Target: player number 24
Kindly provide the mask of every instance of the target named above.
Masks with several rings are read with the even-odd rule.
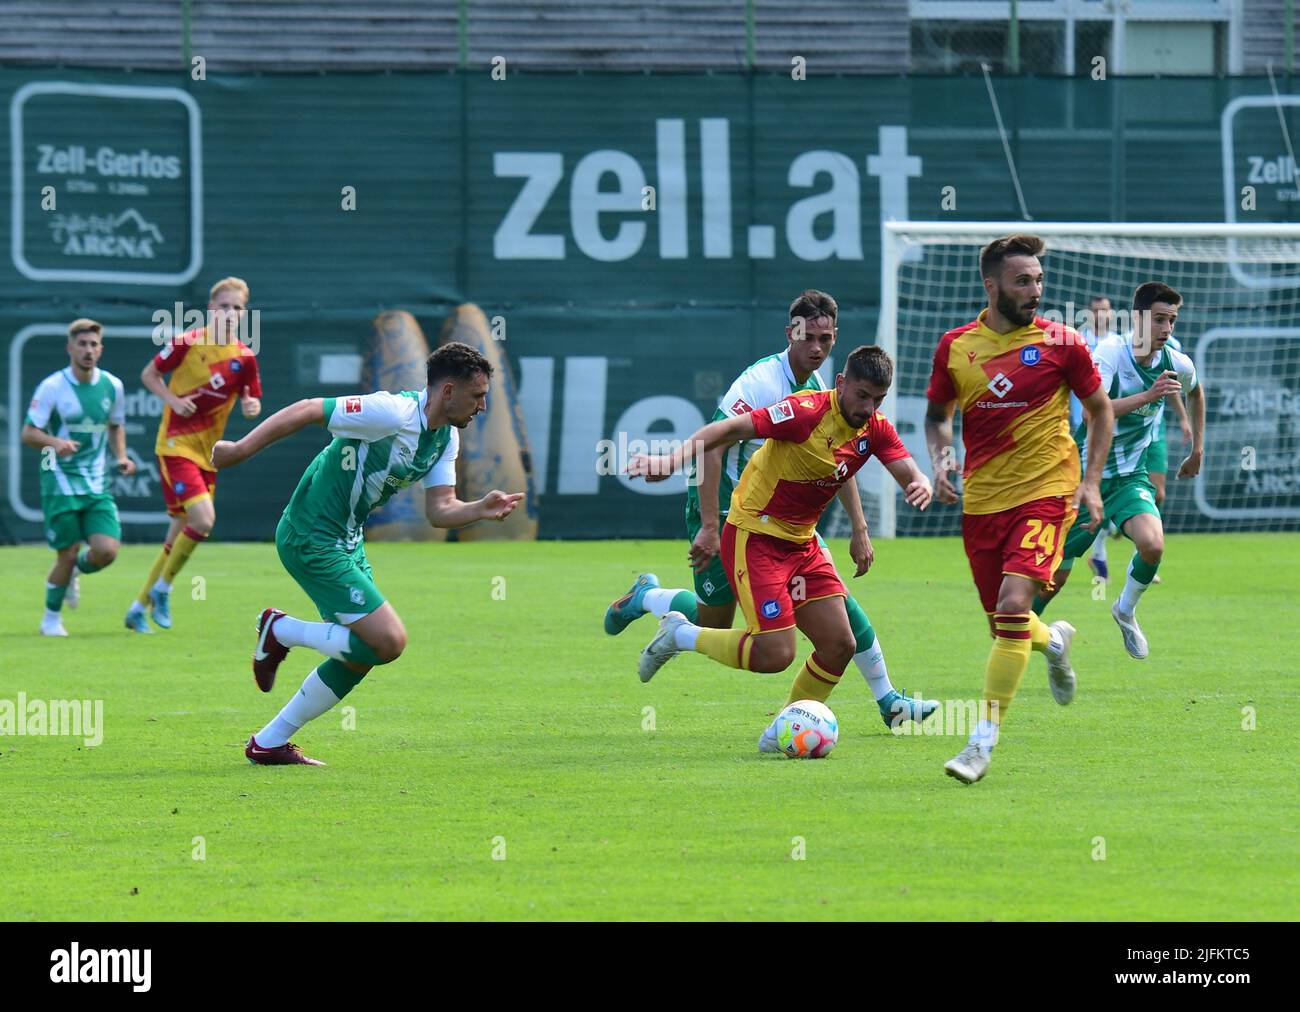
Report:
[[[1034,519],[1027,520],[1028,531],[1021,543],[1022,548],[1031,550],[1035,548],[1035,545],[1045,553],[1053,552],[1056,543],[1057,525],[1052,523],[1044,524],[1042,520]]]

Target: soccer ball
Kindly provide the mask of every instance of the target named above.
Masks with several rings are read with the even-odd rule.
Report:
[[[786,758],[822,758],[830,753],[838,740],[838,720],[825,704],[814,700],[800,700],[786,706],[776,719],[776,731],[779,747]]]

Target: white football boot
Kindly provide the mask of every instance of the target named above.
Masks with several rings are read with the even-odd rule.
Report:
[[[1047,661],[1050,688],[1055,701],[1060,705],[1067,705],[1074,699],[1076,688],[1076,675],[1069,662],[1070,647],[1076,630],[1070,623],[1062,620],[1052,623],[1049,628],[1056,631],[1059,635],[1063,644],[1059,652],[1053,653],[1050,648],[1045,654]]]
[[[1148,643],[1136,621],[1135,615],[1121,612],[1118,599],[1113,605],[1111,610],[1113,618],[1119,626],[1121,630],[1125,647],[1130,656],[1136,659],[1147,659],[1149,652]]]
[[[67,637],[69,634],[63,625],[60,614],[54,613],[53,615],[47,614],[42,618],[40,629],[41,634],[45,636],[56,637]]]
[[[686,616],[680,612],[670,611],[661,619],[658,632],[641,653],[638,665],[640,680],[644,683],[649,682],[663,665],[682,650],[675,645],[675,633],[678,627],[689,622]]]
[[[968,785],[977,782],[985,776],[991,760],[991,749],[985,748],[975,743],[969,743],[957,756],[947,762],[944,767],[946,774]]]

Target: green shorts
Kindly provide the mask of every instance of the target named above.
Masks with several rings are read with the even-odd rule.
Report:
[[[1169,466],[1168,449],[1167,440],[1162,432],[1159,439],[1153,441],[1147,448],[1145,462],[1148,474],[1167,474]]]
[[[1122,531],[1124,523],[1138,514],[1150,514],[1159,518],[1161,514],[1155,503],[1155,490],[1146,471],[1102,480],[1100,489],[1103,503],[1104,522],[1109,522]],[[1086,553],[1095,540],[1098,532],[1087,530],[1085,525],[1089,522],[1087,510],[1081,507],[1079,515],[1066,538],[1060,568],[1068,570],[1075,559]]]
[[[68,548],[77,543],[88,541],[91,535],[100,534],[121,541],[121,526],[115,501],[111,495],[105,493],[96,495],[57,495],[41,496],[45,531],[49,547],[57,551]]]
[[[379,608],[386,601],[375,585],[371,567],[366,558],[363,543],[349,551],[338,546],[305,538],[282,516],[276,531],[276,545],[281,562],[287,571],[312,600],[323,620],[349,625]]]

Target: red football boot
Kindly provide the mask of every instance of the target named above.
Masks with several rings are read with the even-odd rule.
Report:
[[[275,638],[272,628],[277,619],[284,616],[285,612],[272,608],[267,608],[262,612],[257,624],[258,642],[252,657],[252,668],[256,683],[261,691],[268,692],[273,688],[278,667],[287,655],[289,648],[284,646]]]
[[[300,764],[314,766],[326,766],[324,762],[304,755],[300,748],[292,742],[273,748],[263,748],[256,743],[255,736],[251,736],[245,748],[245,754],[251,763],[262,765],[279,765]]]

